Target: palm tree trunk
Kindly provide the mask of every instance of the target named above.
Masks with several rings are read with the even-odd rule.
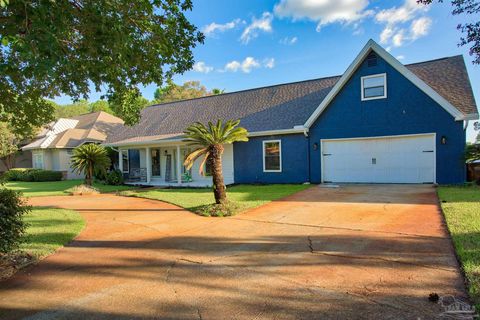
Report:
[[[92,186],[93,170],[93,165],[91,164],[89,164],[88,171],[86,177],[86,183],[88,186]]]
[[[212,170],[213,190],[216,204],[220,204],[226,202],[227,198],[222,169],[222,156],[224,149],[223,145],[217,144],[212,147],[211,152]]]

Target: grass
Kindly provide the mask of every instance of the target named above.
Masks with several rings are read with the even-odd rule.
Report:
[[[459,187],[457,186],[444,186],[438,188],[438,193],[450,233],[451,233],[456,252],[459,258],[468,283],[468,289],[470,296],[475,304],[477,310],[480,310],[480,187],[472,186]]]
[[[75,186],[82,184],[84,180],[63,180],[65,181],[42,182],[7,182],[6,187],[14,190],[21,191],[25,197],[52,196],[64,195],[68,195],[67,190]],[[98,189],[103,193],[122,191],[132,189],[132,187],[128,186],[117,186],[105,185],[97,183],[94,183],[94,187]]]
[[[267,203],[276,200],[305,189],[309,188],[309,185],[303,185],[283,184],[281,185],[238,185],[227,188],[227,196],[231,204],[230,208],[234,208],[232,213],[238,213]],[[174,204],[201,215],[210,216],[212,211],[211,205],[214,201],[213,191],[209,188],[180,188],[178,189],[161,189],[139,190],[128,191],[123,193],[124,195],[141,197],[151,199],[160,200]]]
[[[34,207],[31,213],[25,215],[24,218],[28,225],[25,242],[21,244],[20,250],[27,252],[37,258],[40,258],[55,252],[55,250],[69,242],[82,230],[85,225],[84,221],[80,214],[71,210],[48,208],[44,208]]]

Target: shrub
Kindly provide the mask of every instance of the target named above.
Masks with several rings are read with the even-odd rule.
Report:
[[[39,170],[35,170],[30,172],[30,174],[32,181],[39,182],[54,181],[58,181],[62,180],[64,174],[60,171]]]
[[[122,185],[124,182],[123,173],[119,170],[114,170],[109,172],[108,172],[105,177],[105,183],[108,185]]]
[[[0,187],[0,253],[7,253],[13,251],[11,250],[17,249],[23,238],[26,229],[26,225],[22,217],[22,216],[27,213],[32,209],[21,200],[19,192]]]
[[[7,181],[16,181],[37,182],[54,181],[58,181],[62,180],[63,176],[62,172],[58,171],[45,170],[39,169],[26,169],[18,168],[16,169],[12,169],[8,171],[4,175],[4,179]]]
[[[26,169],[18,168],[16,169],[10,169],[9,171],[5,172],[4,176],[3,176],[6,181],[22,181],[23,178],[25,174],[25,171],[30,169]]]
[[[82,185],[75,186],[66,190],[66,192],[70,194],[71,195],[84,195],[99,194],[99,190],[98,189],[91,186],[86,185],[84,184],[80,184]]]

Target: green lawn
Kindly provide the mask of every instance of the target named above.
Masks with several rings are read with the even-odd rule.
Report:
[[[469,284],[469,294],[476,305],[476,309],[480,310],[480,187],[457,187],[446,186],[438,188],[438,193],[443,211],[445,215],[448,227],[453,239],[454,245]]]
[[[229,200],[233,202],[238,206],[235,212],[239,212],[262,205],[269,202],[309,188],[309,185],[236,185],[238,186],[227,187],[227,196]],[[205,215],[205,207],[215,202],[212,190],[210,188],[182,189],[178,189],[159,189],[141,190],[127,191],[122,194],[130,196],[135,196],[164,201],[174,204],[200,214]]]
[[[37,258],[40,258],[54,252],[55,250],[69,242],[82,230],[85,225],[84,221],[80,214],[74,211],[61,209],[34,207],[31,213],[25,215],[24,218],[28,226],[26,233],[27,234],[25,242],[21,245],[20,249],[31,254]]]
[[[14,190],[21,191],[25,197],[50,196],[65,195],[69,194],[65,191],[74,186],[82,184],[84,180],[63,180],[65,181],[41,182],[10,182],[6,183],[6,187]],[[104,193],[109,192],[122,191],[132,189],[132,187],[128,186],[116,186],[106,185],[95,183],[94,186]]]

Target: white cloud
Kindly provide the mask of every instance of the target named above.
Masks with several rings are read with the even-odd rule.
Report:
[[[427,35],[430,29],[432,22],[430,18],[423,16],[419,18],[419,16],[424,15],[428,8],[429,7],[417,3],[417,0],[406,0],[402,6],[381,10],[374,16],[377,23],[386,24],[380,35],[380,42],[383,44],[391,44],[396,47],[400,47],[407,41],[413,41],[423,36]],[[410,26],[404,25],[411,20],[412,22]]]
[[[402,46],[405,40],[405,34],[404,36],[405,31],[402,29],[396,33],[392,38],[392,42],[395,47],[399,47]]]
[[[281,0],[274,8],[275,14],[280,17],[288,17],[294,20],[307,19],[317,22],[317,31],[319,31],[323,26],[334,23],[341,23],[346,24],[360,20],[368,16],[373,14],[373,11],[366,9],[369,3],[369,0]]]
[[[401,60],[405,59],[405,56],[403,55],[398,55],[396,58],[397,60]]]
[[[242,61],[233,60],[233,61],[227,63],[224,68],[217,71],[224,72],[235,72],[240,71],[244,73],[250,73],[254,69],[263,67],[269,69],[274,68],[275,64],[275,58],[269,58],[263,59],[261,63],[253,57],[249,56]]]
[[[273,15],[268,12],[264,12],[261,18],[257,18],[253,17],[251,24],[246,27],[243,32],[240,38],[243,44],[247,44],[251,40],[258,37],[260,31],[265,32],[271,32],[272,28],[271,23],[272,25]]]
[[[231,21],[224,24],[220,24],[213,22],[203,27],[202,31],[207,37],[210,36],[210,37],[215,35],[215,33],[220,32],[224,32],[226,31],[234,28],[240,24],[244,23],[246,22],[239,19],[236,19]]]
[[[411,36],[413,40],[417,39],[428,34],[431,26],[432,25],[432,21],[430,18],[426,17],[421,17],[421,18],[414,20],[411,25]]]
[[[295,36],[293,37],[288,37],[282,38],[279,42],[280,44],[287,45],[291,45],[295,44],[298,40],[299,39]]]
[[[251,57],[247,57],[241,62],[235,60],[230,62],[226,64],[224,70],[227,71],[236,72],[240,70],[245,73],[250,73],[252,69],[259,68],[260,64],[255,58]]]
[[[266,58],[268,59],[264,59],[264,67],[270,69],[274,68],[275,64],[275,59],[273,58]]]
[[[193,71],[203,73],[208,73],[212,71],[213,71],[214,68],[210,66],[206,65],[206,63],[202,61],[197,61],[193,66]]]

